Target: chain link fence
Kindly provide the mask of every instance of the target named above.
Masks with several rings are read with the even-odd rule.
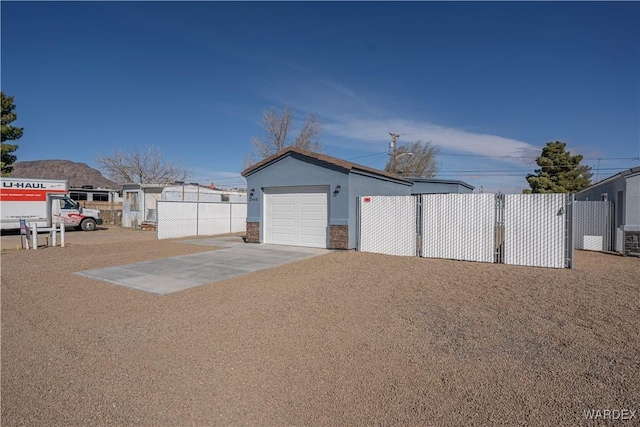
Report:
[[[167,201],[157,201],[156,216],[157,214],[156,231],[158,239],[177,238],[191,236],[205,236],[244,232],[246,228],[246,220],[247,210],[246,203]]]
[[[359,235],[359,251],[379,253],[394,255],[411,256],[417,255],[416,239],[417,233],[417,221],[418,199],[414,196],[373,196],[369,197],[360,197],[358,201],[359,215],[361,225]]]
[[[426,257],[485,262],[493,262],[494,256],[494,237],[495,223],[494,194],[430,194],[421,196],[422,228],[422,241],[421,256]]]
[[[418,196],[361,196],[358,201],[358,250],[383,254],[427,257],[555,268],[571,268],[573,264],[573,197],[565,194],[527,194],[517,195],[483,194],[431,194]]]
[[[599,251],[612,251],[613,207],[612,201],[576,201],[574,204],[574,239],[576,249]]]
[[[567,202],[567,194],[508,194],[504,196],[504,247],[503,262],[506,264],[558,268],[565,268],[570,261],[566,250]]]

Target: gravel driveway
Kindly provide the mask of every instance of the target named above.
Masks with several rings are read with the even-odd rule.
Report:
[[[113,228],[89,233],[67,233],[68,248],[16,251],[17,236],[2,236],[1,274],[2,320],[2,425],[124,425],[128,426],[225,425],[602,425],[584,419],[585,410],[640,410],[640,259],[577,251],[574,271],[389,256],[348,251],[340,251],[161,297],[73,274],[79,271],[211,250],[205,246],[155,240],[153,233]],[[640,413],[632,419],[615,425],[639,425]]]

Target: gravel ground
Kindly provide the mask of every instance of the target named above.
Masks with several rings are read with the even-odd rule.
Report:
[[[616,425],[640,425],[640,259],[577,251],[574,271],[389,256],[348,251],[329,254],[162,297],[75,275],[76,271],[210,250],[206,247],[155,240],[154,233],[112,228],[91,233],[73,232],[67,234],[68,247],[18,252],[19,236],[2,236],[1,274],[2,284],[2,425],[362,425],[603,425],[585,420],[583,410],[638,410],[631,421],[619,421]]]

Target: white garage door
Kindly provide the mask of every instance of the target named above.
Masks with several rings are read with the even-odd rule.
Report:
[[[328,186],[305,186],[303,187],[291,187],[269,188],[264,189],[264,231],[265,235],[264,243],[324,248],[327,248],[328,220]]]

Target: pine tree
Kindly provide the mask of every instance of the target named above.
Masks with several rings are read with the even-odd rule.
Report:
[[[573,155],[568,151],[566,151],[566,143],[556,141],[554,142],[548,142],[542,151],[541,156],[536,158],[536,162],[540,168],[535,170],[535,174],[529,174],[526,178],[531,188],[530,190],[525,190],[526,193],[575,193],[585,188],[590,185],[592,173],[590,167],[579,163],[583,160],[583,155]]]
[[[23,128],[19,128],[9,125],[17,119],[17,115],[14,111],[15,107],[12,96],[6,96],[2,91],[1,94],[1,148],[0,171],[2,176],[9,176],[13,169],[13,164],[17,158],[13,153],[18,149],[18,145],[5,143],[5,141],[16,140],[22,137],[23,132]]]

